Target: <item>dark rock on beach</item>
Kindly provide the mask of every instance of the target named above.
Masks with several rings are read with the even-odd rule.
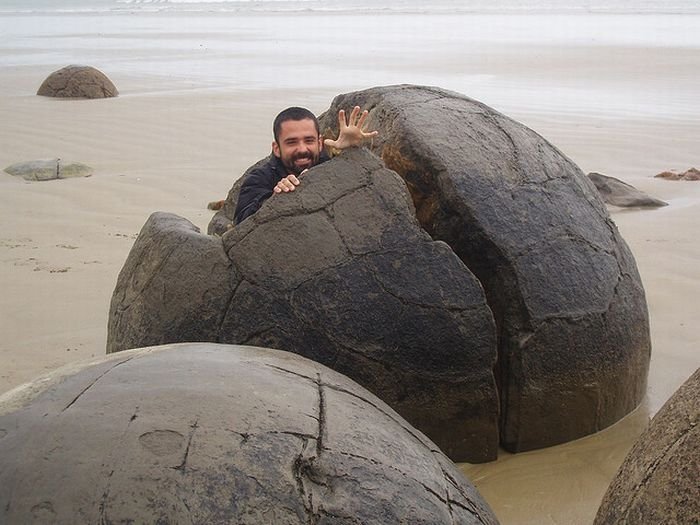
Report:
[[[108,336],[108,352],[173,341],[206,341],[257,345],[291,351],[323,363],[361,383],[437,443],[453,460],[477,462],[495,459],[498,445],[498,397],[493,370],[496,359],[495,324],[479,282],[445,243],[433,240],[420,228],[408,193],[401,179],[366,150],[356,149],[310,170],[295,192],[271,197],[257,213],[221,237],[199,235],[196,228],[183,219],[167,214],[154,214],[143,228],[121,273],[111,303]]]
[[[499,335],[498,380],[501,391],[501,440],[508,450],[521,451],[565,442],[603,429],[634,409],[644,396],[650,353],[649,323],[644,291],[634,260],[592,183],[575,164],[537,133],[476,101],[441,89],[406,85],[376,88],[338,96],[321,119],[323,134],[337,136],[337,111],[358,105],[369,110],[368,129],[380,131],[369,147],[403,178],[413,198],[420,224],[434,239],[445,241],[480,280],[496,319]]]
[[[608,489],[596,516],[595,525],[646,523],[696,524],[700,521],[700,494],[698,486],[698,474],[700,470],[700,369],[698,369],[667,402],[653,419],[649,427],[636,442],[627,456]]]
[[[587,175],[595,185],[603,200],[607,204],[620,207],[658,207],[667,206],[668,203],[650,196],[634,187],[618,179],[595,172],[592,172]]]
[[[44,81],[38,90],[37,95],[50,97],[69,98],[85,98],[89,99],[117,97],[119,92],[112,82],[105,74],[93,67],[80,65],[69,65],[50,74]]]
[[[294,354],[258,348],[204,344],[200,343],[141,349],[65,368],[0,398],[0,523],[205,523],[209,524],[406,523],[497,524],[495,516],[473,486],[433,444],[376,397],[342,375]]]
[[[88,177],[92,175],[94,171],[91,167],[81,163],[73,162],[66,162],[56,158],[52,159],[37,160],[17,163],[5,168],[4,171],[11,175],[21,177],[25,180],[30,181],[44,181],[80,177]]]

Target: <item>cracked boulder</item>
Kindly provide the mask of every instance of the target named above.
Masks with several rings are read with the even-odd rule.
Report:
[[[700,516],[700,499],[698,495],[698,473],[700,469],[700,369],[698,369],[667,402],[652,420],[650,425],[633,446],[617,473],[606,493],[596,516],[595,525],[646,523],[697,523]]]
[[[28,181],[44,181],[80,177],[87,177],[92,176],[94,170],[88,165],[76,162],[65,162],[58,158],[52,159],[44,159],[17,163],[7,167],[3,170],[8,174],[22,178]]]
[[[41,96],[65,98],[85,98],[89,99],[118,97],[118,91],[112,82],[105,74],[93,67],[80,65],[69,65],[50,74],[43,82],[38,90],[37,95]]]
[[[337,111],[358,105],[369,111],[368,128],[380,132],[369,146],[390,168],[400,174],[410,191],[421,226],[435,239],[445,241],[481,281],[498,326],[498,380],[501,391],[501,439],[504,447],[515,452],[552,445],[585,436],[614,423],[637,406],[645,392],[650,354],[649,320],[643,287],[632,255],[591,182],[576,165],[537,133],[475,100],[442,89],[407,85],[375,88],[338,96],[320,119],[323,134],[337,136]]]
[[[445,243],[432,240],[418,225],[410,198],[401,179],[366,150],[355,149],[310,170],[295,192],[271,197],[257,213],[221,237],[200,235],[188,221],[168,214],[154,214],[143,228],[118,279],[111,304],[107,352],[167,342],[202,341],[257,345],[295,352],[344,373],[374,393],[438,444],[453,460],[479,462],[495,459],[498,446],[498,396],[493,370],[496,359],[495,324],[479,282]]]
[[[343,375],[294,354],[260,348],[197,343],[137,349],[62,369],[0,397],[0,523],[205,523],[209,524],[406,523],[497,524],[495,516],[473,486],[428,439],[377,398]]]

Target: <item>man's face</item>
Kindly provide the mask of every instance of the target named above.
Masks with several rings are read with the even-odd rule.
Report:
[[[289,174],[299,175],[302,171],[318,164],[322,147],[322,139],[317,132],[314,122],[310,119],[302,120],[289,120],[282,122],[278,138],[279,142],[273,140],[272,147],[274,155],[281,159]]]

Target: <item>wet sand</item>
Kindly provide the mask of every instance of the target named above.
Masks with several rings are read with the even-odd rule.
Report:
[[[313,88],[292,85],[262,88],[175,89],[162,78],[122,71],[109,75],[122,92],[118,99],[91,101],[54,100],[33,96],[42,79],[57,66],[22,65],[2,67],[0,89],[0,168],[22,160],[57,157],[88,163],[96,169],[93,177],[31,184],[0,172],[0,393],[64,364],[104,354],[109,301],[119,271],[140,228],[152,211],[167,211],[182,215],[204,230],[213,212],[206,210],[207,202],[223,198],[234,181],[249,165],[269,152],[271,120],[281,107],[299,103],[321,113],[340,90],[336,85]],[[597,77],[595,90],[619,88],[608,105],[568,109],[561,101],[549,107],[518,57],[524,52],[493,47],[493,70],[510,72],[500,90],[523,88],[516,96],[499,99],[475,79],[474,91],[461,91],[491,104],[539,132],[587,171],[598,171],[621,179],[671,204],[667,208],[651,211],[612,210],[613,217],[636,258],[646,290],[651,319],[653,350],[647,398],[637,411],[604,432],[565,445],[518,455],[503,453],[497,463],[461,466],[505,524],[590,524],[603,493],[631,444],[670,395],[700,364],[694,309],[700,292],[700,246],[695,237],[700,214],[700,183],[663,181],[652,177],[657,171],[700,167],[696,141],[700,133],[700,110],[682,105],[699,82],[687,74],[688,67],[700,67],[697,49],[679,58],[670,50],[619,49],[616,69],[597,68],[594,61],[611,50],[573,48],[550,54],[551,78],[563,86],[562,53],[587,65],[586,75],[608,72]],[[656,77],[664,111],[616,109],[614,101],[625,96],[630,74],[645,59],[650,69],[634,80]],[[445,57],[433,67],[457,68],[465,65]],[[332,56],[324,56],[314,67],[333,68]],[[468,63],[474,68],[485,59],[479,54]],[[367,85],[350,85],[345,91]],[[531,92],[532,105],[524,101]]]

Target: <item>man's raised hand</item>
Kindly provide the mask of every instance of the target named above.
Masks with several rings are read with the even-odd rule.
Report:
[[[347,121],[345,111],[341,109],[338,114],[339,130],[339,137],[335,140],[325,138],[324,145],[341,150],[360,145],[363,140],[376,136],[378,131],[365,132],[364,128],[368,114],[367,110],[361,112],[360,106],[355,106],[352,111]]]

